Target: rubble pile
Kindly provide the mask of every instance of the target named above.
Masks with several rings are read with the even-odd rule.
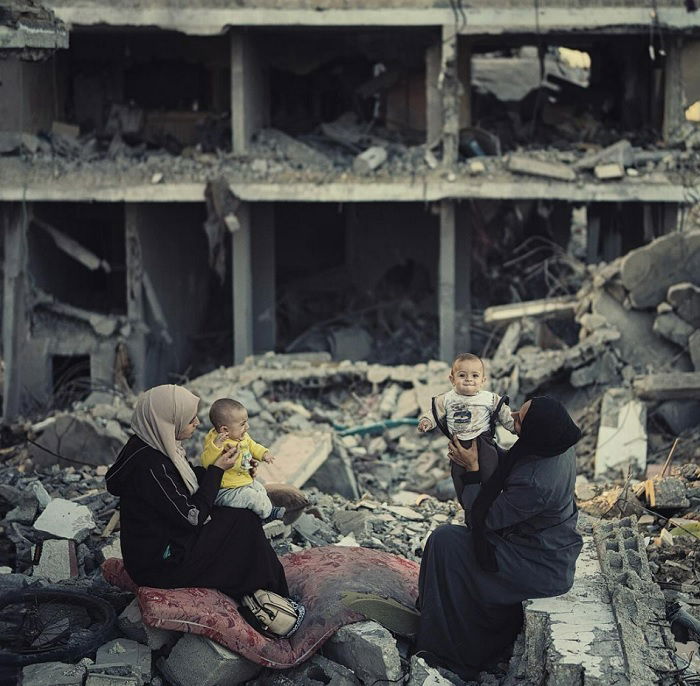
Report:
[[[576,493],[580,509],[598,522],[636,516],[649,558],[649,573],[665,592],[665,599],[700,619],[696,571],[697,540],[700,536],[700,436],[697,426],[697,358],[692,345],[698,330],[700,232],[667,235],[613,263],[589,270],[576,297],[500,306],[484,314],[484,320],[510,316],[498,331],[496,349],[486,362],[490,388],[510,395],[514,407],[529,395],[551,391],[568,401],[583,430]],[[429,406],[430,398],[448,388],[448,363],[435,361],[397,366],[333,360],[329,353],[265,354],[193,379],[186,385],[201,398],[201,425],[187,447],[194,458],[208,429],[208,408],[217,397],[235,397],[245,404],[251,418],[251,435],[279,457],[274,466],[260,465],[258,476],[263,482],[283,481],[303,488],[311,503],[293,522],[265,525],[278,554],[324,545],[365,546],[419,560],[429,533],[441,523],[461,523],[463,516],[453,497],[445,438],[436,431],[422,436],[415,430],[416,417]],[[22,428],[27,442],[3,450],[0,471],[0,589],[11,592],[38,587],[80,590],[108,601],[120,616],[119,629],[77,665],[51,667],[80,684],[134,684],[243,683],[285,685],[303,679],[353,684],[408,678],[408,683],[460,683],[453,675],[437,672],[410,655],[405,644],[371,621],[343,628],[319,655],[289,673],[265,671],[203,637],[156,631],[143,625],[132,594],[113,588],[102,579],[100,565],[107,557],[120,557],[117,499],[105,492],[103,476],[128,434],[134,396],[99,391],[66,410]],[[46,683],[47,667],[25,666],[24,683]],[[579,331],[571,346],[553,332],[568,328]],[[190,656],[211,653],[207,676]],[[569,323],[563,329],[547,318],[552,312]],[[502,675],[482,675],[482,683],[498,683],[508,669]],[[661,373],[671,379],[669,390],[660,382],[649,382]],[[510,684],[524,663],[514,657]],[[506,446],[514,437],[499,429],[498,440]],[[71,627],[55,624],[51,630],[62,636]],[[641,552],[627,553],[633,566]],[[541,602],[531,612],[550,611]],[[372,650],[377,660],[363,660]],[[0,622],[13,622],[0,612]]]

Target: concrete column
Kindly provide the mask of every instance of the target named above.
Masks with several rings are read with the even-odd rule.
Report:
[[[439,342],[440,358],[448,363],[453,359],[455,352],[455,271],[456,259],[455,202],[451,200],[442,200],[440,208],[440,237],[439,260],[438,288]]]
[[[684,94],[681,63],[682,53],[682,38],[675,37],[669,39],[666,47],[667,53],[664,65],[664,103],[663,126],[663,139],[668,141],[684,120]]]
[[[441,45],[437,44],[427,48],[426,53],[426,144],[431,147],[438,143],[442,135],[442,100],[439,85],[441,62]]]
[[[147,326],[145,321],[144,292],[143,282],[144,270],[140,237],[141,205],[134,203],[126,203],[124,210],[126,257],[127,315],[132,328],[132,334],[129,339],[128,346],[129,355],[134,373],[134,391],[141,391],[145,388],[147,344],[146,338]]]
[[[472,56],[472,41],[468,38],[464,36],[460,36],[457,43],[458,49],[458,66],[457,70],[458,86],[459,108],[459,129],[472,126],[471,109],[471,86],[472,66],[471,62]]]
[[[460,203],[456,206],[455,235],[455,295],[456,311],[455,324],[456,348],[455,352],[472,352],[471,319],[472,308],[471,303],[472,247],[472,214],[471,210],[473,201]]]
[[[233,358],[234,364],[241,364],[253,351],[253,319],[252,256],[251,225],[252,213],[250,204],[244,203],[238,208],[237,217],[241,227],[232,234],[232,266],[233,310]]]
[[[232,148],[234,153],[243,154],[248,152],[251,139],[256,132],[269,124],[269,82],[268,71],[255,47],[250,35],[242,30],[238,29],[231,32],[231,90]]]
[[[2,213],[4,229],[4,257],[3,330],[4,385],[3,394],[3,419],[7,420],[19,414],[21,410],[22,383],[21,364],[22,351],[28,337],[26,301],[27,289],[26,275],[27,257],[27,240],[26,231],[29,221],[28,217],[29,211],[28,207],[15,204],[5,204]]]
[[[252,252],[252,262],[255,266],[254,273],[255,284],[252,295],[253,301],[253,348],[256,353],[274,350],[276,343],[276,279],[274,205],[271,203],[258,203],[253,208],[253,212],[255,228],[251,236]]]
[[[455,25],[444,25],[442,29],[441,82],[442,94],[443,132],[443,163],[445,167],[453,167],[457,160],[458,152],[460,121],[460,106],[458,70],[458,43]]]

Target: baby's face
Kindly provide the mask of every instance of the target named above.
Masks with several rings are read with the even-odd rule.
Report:
[[[234,440],[241,440],[246,432],[247,432],[249,427],[247,410],[242,409],[232,411],[227,429],[228,427],[228,437]]]
[[[454,365],[449,378],[456,392],[461,395],[471,396],[477,394],[483,387],[485,380],[483,366],[481,360],[463,360],[458,362]]]

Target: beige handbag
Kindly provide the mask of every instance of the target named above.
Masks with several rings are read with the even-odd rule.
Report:
[[[243,606],[239,609],[246,620],[262,634],[275,638],[288,638],[297,630],[305,615],[305,609],[303,605],[292,600],[270,591],[259,589],[252,594],[244,596],[241,600]]]

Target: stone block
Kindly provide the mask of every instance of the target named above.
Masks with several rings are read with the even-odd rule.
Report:
[[[596,165],[594,169],[594,174],[597,179],[603,180],[619,179],[625,177],[625,168],[618,163],[610,162]]]
[[[303,485],[330,455],[332,450],[332,435],[326,432],[312,431],[285,434],[277,439],[270,447],[270,452],[277,458],[273,464],[260,463],[257,472],[257,479],[262,483],[284,483],[299,487]]]
[[[52,499],[41,482],[42,481],[37,480],[30,483],[29,486],[42,512],[48,505]]]
[[[690,504],[686,494],[686,490],[685,481],[679,477],[673,476],[656,479],[650,479],[645,482],[646,497],[650,507],[660,510],[679,510],[687,508]]]
[[[89,508],[67,500],[57,498],[52,500],[34,523],[34,528],[57,537],[71,539],[79,542],[85,539],[92,530],[97,527]]]
[[[653,326],[653,331],[657,334],[683,348],[687,348],[689,336],[695,331],[693,327],[673,312],[665,312],[656,316]]]
[[[366,511],[359,510],[355,511],[351,510],[337,510],[333,515],[333,520],[334,524],[340,533],[344,536],[353,533],[357,539],[362,539],[370,533],[370,527],[371,521],[375,518],[373,514]]]
[[[33,576],[47,579],[52,583],[76,577],[78,576],[78,563],[76,553],[76,544],[74,540],[65,539],[57,540],[51,539],[40,543],[40,552],[39,563],[34,566]],[[36,545],[33,549],[33,558],[36,554]]]
[[[131,669],[132,673],[139,676],[142,684],[151,680],[151,652],[148,647],[130,639],[119,638],[102,645],[96,652],[95,663],[96,668],[115,666],[124,666]]]
[[[47,662],[37,664],[27,665],[22,670],[22,686],[82,686],[87,671],[84,665],[77,665],[58,662]]]
[[[124,674],[122,670],[116,670],[90,672],[84,686],[141,686],[141,682],[138,676]],[[119,672],[117,673],[110,673],[112,672]]]
[[[105,546],[100,550],[105,559],[114,558],[123,559],[121,548],[120,540],[121,539],[117,538],[109,544]]]
[[[38,502],[31,496],[25,496],[15,507],[6,514],[5,519],[6,522],[16,522],[24,524],[31,524],[36,516],[38,508]]]
[[[655,307],[665,299],[669,287],[678,283],[694,281],[700,272],[700,230],[685,232],[676,232],[661,237],[644,246],[631,251],[623,258],[621,266],[621,279],[624,286],[629,292],[630,299],[634,307],[641,308]]]
[[[236,686],[253,678],[259,674],[263,667],[250,661],[205,637],[194,634],[184,634],[174,647],[167,659],[160,660],[158,665],[166,679],[175,686]]]
[[[294,668],[282,672],[275,670],[259,679],[259,686],[283,686],[301,684],[312,686],[319,684],[328,684],[334,686],[360,686],[360,682],[352,671],[341,665],[328,659],[320,654],[316,654],[309,660]]]
[[[645,473],[647,456],[646,405],[635,398],[629,389],[622,388],[613,388],[607,390],[603,398],[595,458],[595,478],[601,476],[609,470],[621,469],[626,471],[628,463],[634,472],[641,474]]]
[[[376,622],[367,621],[344,626],[324,645],[324,653],[328,658],[345,666],[353,671],[363,683],[372,683],[376,681],[397,681],[402,673],[399,653],[396,642],[390,632]]]
[[[666,298],[678,315],[695,329],[700,328],[700,287],[691,282],[685,282],[670,286]]]

